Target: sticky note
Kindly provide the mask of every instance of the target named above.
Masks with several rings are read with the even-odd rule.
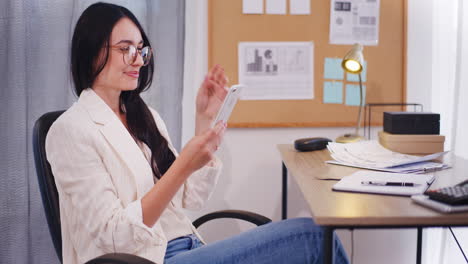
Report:
[[[310,0],[290,0],[290,14],[295,15],[308,15],[311,13],[310,9]]]
[[[266,13],[269,14],[286,14],[286,0],[266,0]]]
[[[362,82],[366,82],[367,68],[367,63],[365,60],[363,64],[363,69],[361,73],[361,76]],[[347,81],[355,82],[359,82],[359,79],[358,74],[353,74],[347,73]]]
[[[343,102],[343,83],[341,82],[332,82],[326,81],[324,82],[323,101],[325,103],[329,103],[342,104]]]
[[[243,13],[246,14],[262,14],[263,12],[263,0],[243,0]]]
[[[359,106],[360,104],[360,92],[359,85],[347,84],[346,87],[346,99],[345,101],[346,105],[355,106]],[[366,88],[365,84],[364,86],[363,84],[363,100],[365,103]]]
[[[344,76],[344,72],[341,66],[341,62],[342,60],[338,58],[325,58],[324,67],[324,78],[327,79],[343,80]]]

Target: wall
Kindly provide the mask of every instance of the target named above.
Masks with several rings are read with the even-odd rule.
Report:
[[[232,128],[227,130],[223,144],[218,153],[225,166],[217,188],[211,199],[201,212],[188,212],[193,219],[205,213],[225,209],[241,209],[254,211],[276,220],[280,220],[281,206],[281,161],[275,144],[289,144],[298,138],[304,137],[325,136],[332,139],[346,132],[350,132],[353,128],[258,128],[252,129]],[[430,109],[430,96],[426,89],[431,86],[431,80],[426,76],[431,76],[431,60],[427,54],[431,54],[431,46],[426,44],[431,41],[431,30],[432,0],[409,0],[408,37],[408,68],[407,91],[408,101],[422,103]],[[415,230],[354,230],[354,263],[415,263],[416,234]],[[186,64],[185,78],[186,88],[184,106],[188,106],[184,111],[184,126],[182,142],[186,142],[193,134],[193,110],[194,91],[201,80],[200,65],[206,68],[206,50],[201,44],[206,38],[206,0],[200,1],[187,1]],[[208,241],[214,241],[253,227],[234,220],[224,220],[219,222],[209,223],[209,227],[201,227],[200,230]],[[290,181],[288,192],[288,217],[306,216],[310,215],[306,204],[294,182]],[[348,254],[351,250],[350,231],[343,230],[339,232]],[[197,30],[198,34],[190,34],[190,30]],[[189,55],[197,56],[198,60]],[[390,257],[381,258],[386,255]]]

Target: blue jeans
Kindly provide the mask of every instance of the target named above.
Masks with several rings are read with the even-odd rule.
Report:
[[[322,246],[323,229],[315,224],[310,218],[295,218],[267,224],[250,230],[230,238],[212,243],[204,246],[195,235],[187,236],[171,240],[168,244],[165,260],[165,264],[229,264],[233,263],[250,264],[275,263],[280,264],[284,263],[291,264],[296,264],[313,263],[322,264],[323,254]],[[345,264],[349,263],[348,259],[339,239],[335,236],[334,244],[335,252],[335,264]]]

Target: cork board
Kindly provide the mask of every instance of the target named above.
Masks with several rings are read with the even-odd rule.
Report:
[[[324,64],[325,58],[342,58],[352,45],[335,45],[329,44],[330,1],[316,0],[311,1],[311,15],[290,15],[288,9],[286,15],[274,15],[270,14],[252,15],[242,13],[242,0],[208,0],[208,60],[210,68],[216,64],[221,64],[225,69],[232,85],[238,83],[238,42],[248,42],[265,41],[270,42],[299,41],[312,41],[314,46],[314,99],[308,100],[240,100],[236,106],[228,123],[230,127],[332,127],[355,126],[359,107],[342,104],[332,104],[324,103],[323,94],[324,88]],[[379,42],[377,46],[364,46],[364,56],[367,63],[366,98],[366,103],[404,103],[406,95],[405,79],[406,65],[406,0],[380,0]],[[380,125],[382,121],[380,114],[373,114],[372,125]],[[342,84],[344,88],[347,84],[346,77]],[[346,88],[342,90],[345,98]]]

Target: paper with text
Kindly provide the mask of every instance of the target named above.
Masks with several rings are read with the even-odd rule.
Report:
[[[352,143],[343,144],[341,143],[330,142],[327,147],[334,161],[328,161],[328,163],[375,170],[406,173],[423,173],[448,168],[448,165],[431,161],[444,155],[449,152],[442,152],[424,156],[416,156],[398,153],[389,150],[380,145],[377,140],[369,140]]]
[[[364,45],[378,45],[379,37],[379,20],[380,0],[331,0],[330,19],[330,44],[336,44],[351,45],[357,43]]]
[[[314,56],[313,42],[240,42],[238,47],[239,83],[245,84],[248,88],[243,91],[241,100],[281,100],[310,99],[314,99],[314,74],[313,60]]]

